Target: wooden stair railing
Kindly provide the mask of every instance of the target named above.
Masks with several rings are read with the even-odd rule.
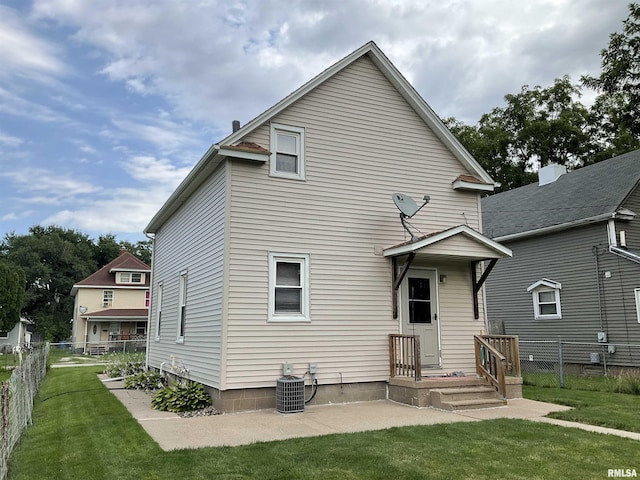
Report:
[[[482,338],[505,357],[507,362],[505,374],[509,376],[521,376],[518,336],[500,335],[481,335]]]
[[[503,355],[481,336],[474,336],[475,353],[476,361],[476,371],[478,375],[486,379],[497,388],[500,398],[506,398],[506,386],[505,375],[507,360]]]
[[[400,376],[411,377],[417,380],[421,380],[421,365],[420,342],[419,337],[414,335],[389,334],[390,377]]]

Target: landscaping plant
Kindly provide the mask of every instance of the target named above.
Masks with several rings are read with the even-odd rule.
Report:
[[[114,353],[104,357],[107,362],[104,373],[110,378],[123,377],[140,373],[145,371],[145,355],[142,353]]]
[[[163,411],[176,412],[185,412],[203,409],[211,405],[211,399],[204,388],[202,384],[186,380],[181,380],[172,385],[159,390],[152,399],[152,404],[153,408]]]
[[[157,372],[153,371],[145,371],[126,377],[124,380],[124,387],[127,389],[131,389],[148,391],[160,389],[166,387],[166,381],[164,377]]]

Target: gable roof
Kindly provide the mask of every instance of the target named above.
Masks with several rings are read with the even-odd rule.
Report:
[[[89,276],[74,285],[71,292],[71,296],[75,295],[78,286],[116,286],[115,272],[125,271],[140,272],[147,273],[151,271],[150,267],[127,251],[122,251],[117,258],[113,260]],[[127,287],[148,287],[150,279],[148,274],[146,276],[144,284],[126,284]],[[124,284],[117,284],[118,287],[122,287]]]
[[[613,218],[640,180],[640,149],[562,175],[554,182],[541,186],[537,183],[528,185],[505,192],[482,198],[483,230],[485,235],[500,241],[540,234],[573,226]]]
[[[241,139],[269,121],[298,100],[360,58],[366,55],[379,69],[417,114],[477,181],[477,186],[486,185],[492,191],[495,182],[446,127],[431,108],[384,54],[374,42],[370,41],[322,72],[276,104],[221,141],[213,145],[209,149],[152,219],[145,229],[144,233],[155,233],[166,220],[173,214],[220,164],[224,158],[251,154],[250,160],[267,161],[269,154],[268,150],[247,152],[247,148],[237,149],[233,148]],[[477,188],[468,181],[466,187]]]
[[[391,257],[403,255],[413,252],[421,251],[425,253],[429,253],[429,247],[445,243],[450,239],[459,236],[468,238],[477,245],[484,247],[485,252],[480,259],[512,257],[512,253],[510,249],[484,236],[466,225],[460,225],[441,231],[431,233],[413,241],[406,242],[384,249],[382,254],[386,257]],[[456,255],[460,257],[474,257],[475,255],[460,248]]]

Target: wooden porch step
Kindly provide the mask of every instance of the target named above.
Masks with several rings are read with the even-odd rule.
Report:
[[[491,399],[454,400],[443,403],[438,408],[455,411],[462,410],[490,408],[500,407],[507,404],[507,400],[496,398]]]

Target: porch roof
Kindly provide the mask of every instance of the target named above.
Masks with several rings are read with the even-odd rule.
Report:
[[[81,317],[89,319],[116,321],[128,321],[132,320],[139,321],[146,320],[148,316],[148,308],[136,309],[120,309],[113,308],[104,310],[92,312],[88,312]]]
[[[382,254],[386,257],[395,257],[412,253],[437,257],[444,259],[474,261],[489,259],[507,258],[512,256],[512,251],[503,245],[485,236],[466,225],[460,225],[445,230],[429,234],[415,240],[406,242],[384,249]]]

